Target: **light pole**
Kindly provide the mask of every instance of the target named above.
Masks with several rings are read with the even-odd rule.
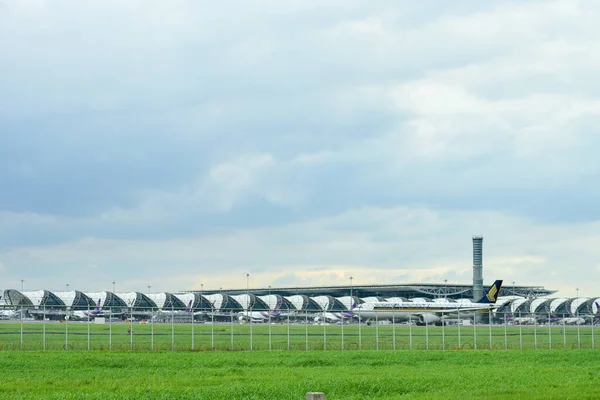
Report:
[[[21,292],[23,292],[24,288],[24,281],[25,280],[21,279]]]
[[[351,276],[349,277],[350,281],[350,295],[351,299],[350,310],[354,309],[353,308],[353,302],[354,304],[353,295],[353,277]]]
[[[516,295],[515,288],[515,282],[513,279],[512,283],[513,287],[513,295]]]
[[[67,282],[66,286],[66,290],[68,293],[69,289],[69,285]]]
[[[115,281],[112,282],[113,288],[113,293],[115,293]]]
[[[148,290],[148,295],[150,292],[150,290],[151,286],[149,285],[147,286]]]
[[[253,348],[253,344],[252,327],[252,317],[250,309],[250,305],[249,288],[249,273],[246,274],[247,282],[246,292],[247,298],[247,314],[249,318],[250,322],[250,349],[252,352]]]

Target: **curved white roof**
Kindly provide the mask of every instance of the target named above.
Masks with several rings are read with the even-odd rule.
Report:
[[[591,306],[592,311],[595,315],[596,314],[599,312],[600,308],[600,298],[595,298]]]
[[[250,308],[251,302],[251,296],[246,294],[242,294],[240,295],[236,295],[230,296],[235,300],[241,305],[244,310],[248,310]]]
[[[579,298],[574,298],[570,305],[570,311],[572,315],[576,315],[578,312],[578,308],[590,299],[589,298],[585,298],[581,297]]]
[[[372,296],[368,297],[359,298],[365,303],[374,303],[381,302],[381,301],[378,297]]]
[[[533,300],[530,305],[530,312],[532,313],[536,313],[538,309],[542,307],[545,304],[551,301],[551,299],[547,298],[537,298]]]
[[[193,308],[196,297],[193,293],[184,293],[180,294],[174,294],[173,296],[180,300],[185,306],[187,308],[191,303],[191,308],[192,306]]]
[[[91,298],[94,303],[94,304],[98,305],[99,300],[101,305],[101,306],[105,304],[107,296],[107,291],[102,291],[104,292],[84,292],[85,295]]]
[[[52,292],[68,307],[72,307],[74,302],[76,298],[76,292],[74,291],[70,291],[66,292]]]
[[[440,303],[444,304],[451,303],[455,303],[455,301],[445,298],[436,298],[432,300],[434,301],[432,302],[436,303]]]
[[[135,301],[137,300],[137,293],[135,292],[128,292],[124,293],[115,293],[115,295],[122,299],[128,307],[129,306],[135,305]]]
[[[305,305],[304,304],[304,297],[300,295],[293,295],[291,296],[285,296],[286,299],[291,302],[294,307],[298,310],[302,310]]]
[[[321,310],[325,310],[329,309],[330,303],[330,298],[327,296],[318,296],[314,297],[310,297],[320,306]]]
[[[42,304],[41,303],[43,299],[44,294],[44,290],[40,290],[38,291],[19,292],[22,294],[22,295],[30,300],[34,306],[38,306]]]
[[[404,298],[400,297],[392,297],[390,298],[386,298],[386,301],[389,302],[398,303],[402,303],[408,301]]]
[[[353,299],[349,296],[344,296],[340,297],[337,297],[336,300],[337,300],[347,309],[345,310],[349,310],[354,307],[352,307]],[[358,304],[354,304],[355,307]]]
[[[208,295],[203,295],[203,296],[211,305],[212,303],[215,310],[219,310],[222,308],[224,301],[225,296],[221,294],[212,294]]]
[[[511,298],[505,297],[507,298],[498,298],[496,304],[497,308],[499,308],[503,306],[512,301],[514,300]]]
[[[551,301],[550,308],[550,312],[553,313],[565,302],[569,299],[565,298],[556,298]]]
[[[167,298],[167,294],[165,293],[153,293],[151,294],[147,294],[146,296],[156,304],[159,310],[162,310],[165,306],[165,305]]]
[[[511,303],[510,308],[510,312],[514,312],[513,313],[523,304],[529,300],[526,298],[521,298],[516,300],[515,300]]]
[[[266,295],[262,296],[256,296],[265,303],[266,303],[270,310],[273,310],[278,306],[279,298],[277,295]],[[281,304],[279,304],[279,307],[281,307]]]

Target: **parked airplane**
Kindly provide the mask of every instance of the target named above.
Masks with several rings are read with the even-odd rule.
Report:
[[[97,316],[104,316],[104,314],[101,308],[101,299],[99,299],[97,303],[97,305],[94,309],[89,311],[85,310],[81,311],[73,311],[68,318],[69,319],[73,318],[78,319],[92,319],[96,317]]]
[[[552,315],[551,320],[551,322],[556,324],[577,325],[581,325],[586,323],[586,320],[582,317],[566,317],[562,318],[555,315]]]
[[[363,303],[354,309],[354,313],[364,320],[368,323],[372,320],[393,320],[396,322],[414,321],[419,325],[431,324],[440,325],[445,322],[466,318],[472,318],[478,313],[486,314],[495,308],[495,304],[501,291],[502,280],[496,280],[483,297],[477,303],[421,303],[405,302],[401,303],[387,302]]]
[[[515,317],[511,314],[510,313],[505,315],[505,318],[508,323],[511,323],[515,325],[532,325],[536,324],[537,320],[535,316],[525,316]]]
[[[246,310],[238,313],[238,318],[239,322],[249,322],[249,321],[261,323],[262,322],[266,322],[276,320],[280,317],[283,316],[280,310],[281,305],[281,301],[279,298],[272,311],[250,311]]]
[[[357,315],[353,311],[357,305],[354,301],[350,307],[350,311],[344,312],[326,312],[315,317],[314,320],[315,323],[326,322],[339,322],[345,320],[351,319]]]
[[[110,317],[108,318],[122,317],[124,314],[124,312],[116,312],[110,309],[108,310],[102,310],[101,299],[99,299],[96,307],[92,310],[79,310],[70,312],[65,318],[66,319],[86,320],[88,319],[92,320],[96,317]]]

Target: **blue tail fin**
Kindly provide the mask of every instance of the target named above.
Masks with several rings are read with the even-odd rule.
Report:
[[[498,297],[501,289],[503,280],[496,280],[486,293],[477,303],[492,304],[496,303]]]

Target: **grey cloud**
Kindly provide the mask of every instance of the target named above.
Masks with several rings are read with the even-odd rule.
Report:
[[[305,229],[301,223],[365,209],[404,206],[447,212],[496,213],[537,224],[572,224],[599,220],[594,206],[600,193],[591,182],[597,181],[597,89],[595,85],[597,29],[591,4],[568,2],[454,2],[451,6],[432,1],[401,5],[394,1],[372,3],[341,1],[332,2],[176,3],[153,2],[75,3],[12,3],[0,13],[0,50],[9,60],[0,65],[0,169],[2,224],[3,250],[56,245],[66,254],[82,237],[159,243],[194,238],[205,241],[217,235],[288,226]],[[356,264],[371,266],[424,265],[426,256],[444,263],[460,256],[447,247],[439,246],[431,253],[422,253],[428,240],[437,240],[438,229],[421,230],[418,222],[406,222],[403,232],[378,230],[366,219],[342,223],[336,229],[310,226],[312,236],[324,239],[325,250],[306,245],[312,237],[288,235],[284,257],[249,251],[245,259],[227,263],[220,255],[214,255],[222,267],[274,268],[278,265]],[[142,260],[158,270],[169,260],[150,261],[120,248],[111,265],[90,260],[115,274],[129,265],[138,274]],[[54,257],[42,262],[11,254],[9,266],[48,265],[65,271],[83,264],[81,256],[70,258],[49,252]],[[184,252],[172,261],[190,274],[195,265],[210,265],[193,253]],[[446,237],[452,237],[452,226],[434,217],[420,217],[440,227]],[[431,277],[463,273],[459,268],[429,271]],[[395,253],[393,243],[398,237],[408,243],[402,254]],[[252,248],[253,236],[241,236],[241,252]],[[352,239],[353,245],[335,244],[328,234]],[[346,259],[353,246],[363,246],[365,252]],[[372,230],[363,236],[355,231],[358,225]],[[218,250],[225,253],[236,241],[226,242]]]

